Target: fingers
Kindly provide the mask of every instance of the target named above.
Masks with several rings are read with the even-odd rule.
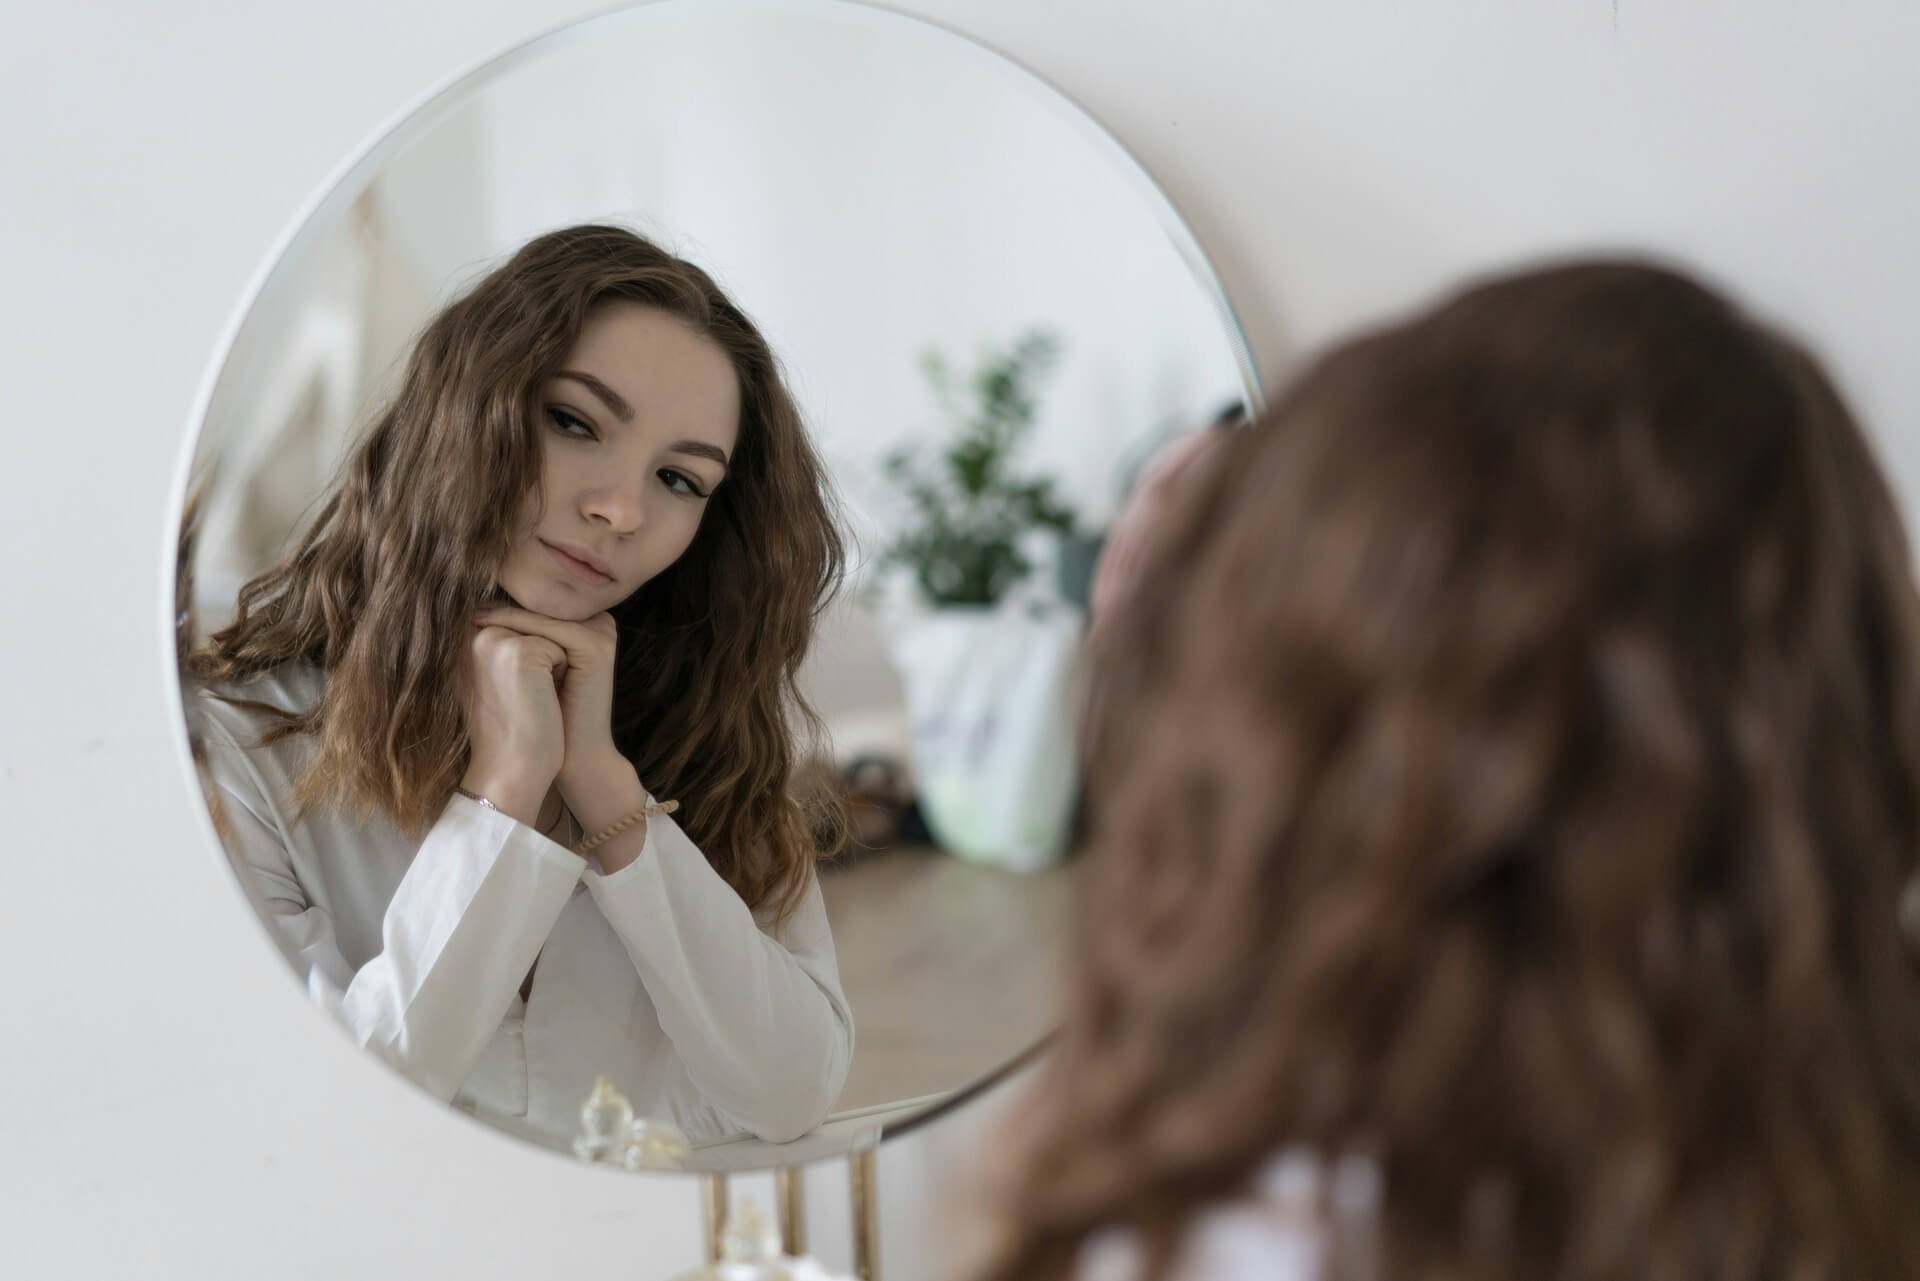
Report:
[[[485,624],[476,635],[475,642],[476,651],[511,648],[519,659],[535,659],[551,670],[556,677],[563,675],[569,665],[568,651],[560,644],[544,636],[526,634],[506,627]]]
[[[543,637],[576,654],[597,651],[613,640],[617,629],[610,614],[603,613],[583,622],[572,622],[513,607],[495,607],[481,610],[475,617],[476,625],[502,627],[525,635]]]
[[[544,638],[526,637],[522,639],[545,658],[547,665],[557,678],[564,675],[569,665],[568,652],[559,645]]]
[[[565,638],[577,632],[581,625],[513,606],[496,606],[480,610],[475,616],[476,625],[506,628],[526,635],[543,636],[565,646],[567,642]]]

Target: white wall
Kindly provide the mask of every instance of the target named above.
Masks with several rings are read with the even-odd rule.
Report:
[[[695,1256],[691,1186],[614,1179],[514,1146],[430,1105],[351,1048],[297,998],[203,832],[174,749],[160,633],[166,489],[202,368],[245,281],[291,213],[347,149],[432,80],[517,37],[592,7],[567,0],[421,0],[405,5],[81,5],[10,4],[1,16],[0,347],[10,405],[0,516],[9,587],[0,681],[0,808],[12,822],[0,866],[0,961],[11,1019],[0,1067],[0,1269],[10,1276],[387,1276],[664,1275]],[[1297,0],[1288,4],[1146,0],[915,0],[907,4],[1014,54],[1088,105],[1161,177],[1221,266],[1270,371],[1335,329],[1413,301],[1463,271],[1544,249],[1601,243],[1653,244],[1702,262],[1799,324],[1833,360],[1872,422],[1911,512],[1920,488],[1920,374],[1905,318],[1920,287],[1920,173],[1908,135],[1920,114],[1920,10],[1899,1],[1723,0]],[[884,1157],[904,1185],[923,1181],[911,1148]]]

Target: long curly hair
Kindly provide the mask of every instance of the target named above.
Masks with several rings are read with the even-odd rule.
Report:
[[[292,798],[299,808],[337,804],[364,818],[377,809],[417,834],[439,814],[466,769],[469,749],[462,711],[473,614],[492,597],[516,521],[541,483],[540,396],[597,306],[621,300],[666,310],[724,349],[738,374],[742,421],[726,484],[716,489],[694,540],[679,560],[611,611],[619,625],[614,740],[653,792],[678,798],[685,830],[748,906],[789,913],[842,828],[827,792],[799,793],[794,758],[821,733],[794,680],[819,616],[842,581],[845,551],[826,477],[769,344],[705,272],[622,227],[585,224],[538,236],[435,317],[414,345],[402,384],[347,460],[339,482],[287,556],[241,588],[235,618],[189,658],[193,678],[243,695],[247,678],[298,660],[325,671],[325,691],[311,710],[277,717],[268,740],[310,734],[316,748]]]
[[[1815,360],[1681,273],[1632,261],[1552,266],[1475,286],[1420,317],[1348,343],[1315,364],[1265,418],[1217,451],[1181,493],[1134,591],[1098,638],[1088,747],[1093,847],[1079,905],[1070,1009],[1055,1052],[1013,1128],[1024,1154],[999,1188],[1006,1231],[988,1276],[1063,1277],[1097,1227],[1131,1228],[1151,1272],[1164,1275],[1196,1214],[1239,1197],[1278,1151],[1360,1158],[1381,1189],[1361,1239],[1324,1208],[1330,1274],[1433,1278],[1798,1278],[1920,1275],[1920,983],[1897,917],[1920,853],[1920,627],[1905,531],[1864,435]]]

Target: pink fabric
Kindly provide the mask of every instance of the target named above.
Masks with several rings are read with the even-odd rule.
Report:
[[[1107,614],[1138,578],[1154,529],[1179,478],[1227,435],[1224,429],[1208,428],[1181,436],[1159,450],[1149,462],[1110,530],[1089,592],[1089,612],[1096,620]]]

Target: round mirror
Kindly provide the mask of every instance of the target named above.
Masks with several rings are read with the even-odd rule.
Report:
[[[1236,320],[1195,240],[1134,162],[1067,100],[993,53],[927,23],[850,3],[641,4],[534,39],[435,93],[352,159],[299,220],[262,274],[217,361],[196,441],[178,577],[186,718],[215,828],[244,887],[308,995],[373,1055],[442,1101],[525,1139],[619,1164],[713,1170],[793,1163],[863,1144],[952,1100],[1030,1050],[1050,1028],[1075,840],[1073,672],[1104,532],[1152,454],[1260,395]]]

